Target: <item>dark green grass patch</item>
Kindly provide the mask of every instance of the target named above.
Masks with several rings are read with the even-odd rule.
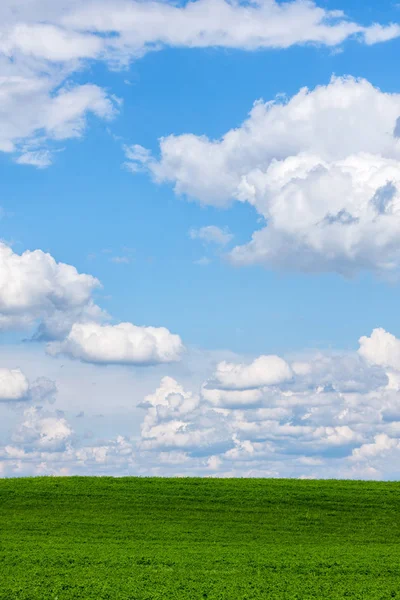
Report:
[[[0,479],[0,600],[65,600],[69,599],[156,600],[181,599],[195,600],[310,599],[400,599],[400,484],[367,482],[223,479],[77,478]]]

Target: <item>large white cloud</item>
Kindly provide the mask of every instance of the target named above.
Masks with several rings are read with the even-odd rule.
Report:
[[[68,332],[73,322],[77,320],[96,316],[101,317],[101,311],[94,303],[92,297],[94,290],[100,287],[100,282],[91,275],[79,273],[74,266],[57,262],[51,255],[40,250],[26,251],[19,255],[7,245],[0,242],[0,329],[22,327],[28,327],[38,320],[42,322],[40,333],[44,335],[56,335]]]
[[[195,198],[205,204],[227,207],[233,200],[250,203],[264,219],[266,226],[254,233],[251,242],[233,249],[229,256],[235,264],[263,264],[270,267],[308,271],[333,271],[349,274],[365,269],[382,272],[398,271],[400,263],[400,246],[398,233],[400,226],[400,137],[396,134],[400,110],[400,94],[383,93],[368,82],[347,77],[333,78],[329,85],[317,87],[313,92],[305,88],[288,101],[257,102],[241,127],[228,131],[219,141],[189,134],[163,138],[160,142],[161,157],[158,161],[141,152],[136,161],[149,170],[157,181],[172,181],[177,192]]]
[[[159,1],[144,2],[131,0],[94,0],[86,4],[75,0],[3,0],[0,7],[0,151],[13,152],[18,163],[47,167],[52,161],[51,142],[82,135],[86,114],[92,113],[101,118],[110,119],[116,112],[115,100],[103,89],[93,84],[72,85],[74,73],[83,70],[89,61],[98,60],[113,65],[124,65],[150,51],[166,47],[219,47],[252,50],[259,48],[286,48],[295,44],[309,43],[335,46],[352,36],[367,44],[385,41],[400,36],[400,27],[396,24],[373,24],[368,26],[349,21],[341,11],[329,11],[310,1],[295,0],[283,3],[271,0],[245,4],[223,0],[199,0],[178,5]]]
[[[63,341],[50,343],[47,350],[53,354],[62,353],[87,362],[109,364],[116,363],[141,365],[172,362],[179,360],[183,347],[180,337],[171,333],[168,329],[161,327],[142,327],[136,326],[131,323],[121,323],[117,325],[103,325],[93,322],[75,323],[66,337]]]

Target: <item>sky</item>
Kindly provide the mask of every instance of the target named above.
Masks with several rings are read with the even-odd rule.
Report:
[[[116,0],[2,0],[0,16],[0,477],[52,474],[399,479],[400,449],[400,94],[397,65],[400,48],[400,5],[391,0],[260,0],[252,2],[225,0],[162,1]]]

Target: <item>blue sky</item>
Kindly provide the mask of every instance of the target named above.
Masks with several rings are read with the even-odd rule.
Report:
[[[0,10],[4,41],[0,48],[0,68],[4,91],[0,109],[4,132],[0,137],[1,223],[4,256],[0,276],[1,371],[0,384],[0,461],[3,475],[76,472],[299,476],[394,477],[399,432],[397,410],[400,364],[398,207],[400,203],[400,142],[395,134],[400,108],[397,61],[400,49],[400,10],[395,2],[327,1],[237,3],[217,0],[189,3],[109,1],[91,3],[62,0],[57,10],[44,0],[35,0],[35,14],[24,0],[15,7],[10,0]],[[221,374],[226,366],[238,379],[227,383]],[[276,354],[286,360],[288,371],[272,360]],[[373,214],[376,198],[383,198],[382,211]],[[287,395],[302,397],[288,407]],[[97,406],[107,422],[99,425]],[[258,230],[257,246],[248,244]],[[358,379],[372,382],[366,390]],[[161,417],[160,406],[171,412]]]

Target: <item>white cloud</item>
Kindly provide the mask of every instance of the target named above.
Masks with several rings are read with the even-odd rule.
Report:
[[[57,389],[55,383],[51,380],[45,377],[40,377],[31,383],[20,368],[0,368],[0,402],[12,403],[13,402],[29,402],[42,403],[47,401],[52,402]]]
[[[253,406],[259,404],[263,397],[262,391],[258,389],[234,390],[229,390],[217,389],[210,387],[209,388],[207,383],[202,389],[201,393],[203,399],[213,405],[224,408],[237,408],[249,406]]]
[[[66,445],[72,436],[73,432],[70,426],[64,418],[58,418],[54,416],[49,416],[37,407],[30,407],[24,411],[23,419],[13,434],[12,438],[13,442],[28,448],[40,450],[58,452],[66,449]]]
[[[51,164],[51,151],[47,147],[50,142],[55,142],[82,136],[85,129],[87,115],[91,113],[102,119],[109,120],[117,113],[115,102],[101,88],[93,84],[74,85],[68,84],[62,85],[61,75],[37,73],[29,67],[15,65],[11,68],[8,63],[3,63],[0,53],[0,121],[2,125],[0,133],[0,152],[16,153],[16,161],[22,164],[28,164],[43,168]]]
[[[222,229],[217,226],[212,225],[208,226],[205,226],[198,229],[191,229],[189,232],[191,239],[198,239],[206,243],[212,243],[221,246],[226,246],[233,239],[233,235],[226,229]]]
[[[383,433],[375,436],[374,441],[371,443],[365,444],[360,447],[353,450],[351,458],[353,460],[366,460],[387,454],[389,452],[400,448],[400,440],[398,439],[390,438],[387,434]]]
[[[24,328],[28,327],[38,320],[42,321],[41,334],[59,333],[66,333],[73,323],[86,315],[101,316],[101,310],[93,304],[92,296],[94,290],[100,286],[100,282],[90,275],[78,273],[75,267],[62,263],[57,263],[51,255],[40,250],[26,251],[20,255],[14,252],[9,246],[0,242],[0,328],[4,329],[19,327]]]
[[[146,51],[162,46],[239,48],[251,50],[259,48],[286,48],[294,44],[315,43],[334,47],[355,34],[362,41],[368,34],[368,44],[399,36],[394,25],[368,28],[347,20],[341,11],[327,11],[314,3],[296,0],[282,4],[272,0],[263,0],[257,3],[244,5],[224,0],[199,0],[175,7],[172,3],[151,2],[147,3],[123,1],[115,2],[101,0],[66,13],[62,20],[64,26],[80,31],[118,34],[115,38],[105,39],[105,45],[120,58],[142,54]]]
[[[29,383],[27,379],[20,369],[10,369],[0,368],[0,402],[7,401],[18,401],[26,399],[29,389]]]
[[[250,365],[242,364],[235,364],[224,361],[218,364],[215,372],[212,378],[207,384],[209,388],[228,390],[249,390],[265,386],[275,385],[290,380],[292,376],[292,372],[289,365],[282,358],[273,355],[259,356]]]
[[[34,166],[38,168],[46,168],[52,164],[52,156],[50,150],[39,150],[35,151],[28,151],[24,153],[17,157],[16,162],[17,164]]]
[[[365,359],[372,364],[392,368],[400,372],[400,340],[393,335],[387,332],[382,328],[374,329],[370,337],[364,336],[359,339],[360,346],[358,352]]]
[[[346,275],[365,269],[381,272],[397,271],[400,265],[400,245],[397,233],[400,225],[400,140],[395,134],[400,113],[400,94],[384,94],[368,82],[347,77],[333,78],[329,85],[317,87],[314,91],[303,89],[288,101],[257,102],[241,127],[228,131],[219,141],[189,134],[162,138],[160,142],[160,161],[146,159],[146,166],[158,182],[169,181],[174,183],[176,192],[197,199],[204,204],[227,207],[233,200],[251,203],[267,225],[254,233],[251,242],[233,249],[229,256],[235,264],[262,264],[270,267],[306,271],[336,271]]]
[[[136,326],[131,323],[121,323],[117,325],[103,325],[93,322],[75,323],[67,336],[63,341],[50,343],[47,351],[52,354],[62,353],[87,362],[109,364],[130,364],[143,365],[178,361],[183,350],[183,345],[179,336],[172,334],[167,328],[145,327]]]

